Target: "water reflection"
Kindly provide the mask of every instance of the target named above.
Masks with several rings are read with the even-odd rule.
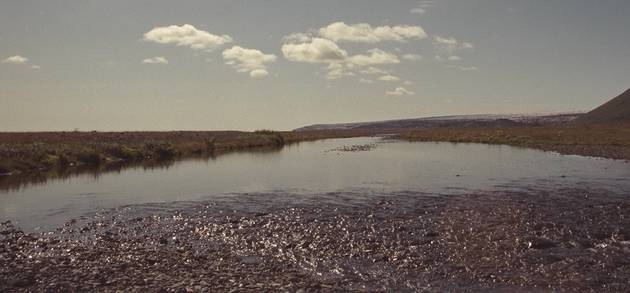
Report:
[[[630,195],[630,164],[619,161],[560,155],[529,149],[476,144],[416,143],[383,140],[376,138],[353,138],[306,142],[279,148],[230,153],[215,157],[199,158],[140,165],[52,173],[50,176],[36,175],[20,178],[4,178],[2,184],[6,188],[0,191],[0,220],[17,221],[20,226],[26,229],[42,226],[48,228],[61,226],[67,220],[100,210],[139,204],[207,200],[228,194],[287,192],[296,196],[317,196],[328,193],[355,191],[368,197],[373,194],[388,195],[404,190],[412,191],[416,194],[456,194],[476,190],[517,189],[526,186],[572,187],[583,186]],[[368,151],[343,151],[345,146],[377,144]]]
[[[134,169],[142,171],[165,170],[170,168],[177,164],[188,161],[204,161],[206,162],[216,160],[217,156],[226,154],[231,152],[223,152],[225,153],[215,153],[177,159],[167,159],[139,162],[122,162],[105,164],[97,166],[89,165],[85,165],[74,167],[58,168],[45,171],[28,173],[11,176],[0,176],[0,191],[11,192],[15,192],[32,187],[45,184],[50,181],[59,181],[63,182],[78,177],[92,178],[95,182],[102,176],[109,173],[118,174],[127,169]],[[256,156],[276,153],[282,150],[283,146],[267,146],[244,150],[237,150],[232,152],[249,153]]]

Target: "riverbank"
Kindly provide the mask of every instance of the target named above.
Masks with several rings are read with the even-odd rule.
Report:
[[[300,289],[326,291],[441,291],[564,292],[588,291],[619,292],[630,286],[630,210],[630,199],[604,192],[573,189],[548,191],[471,193],[459,196],[437,196],[408,192],[367,197],[358,193],[332,193],[296,202],[293,194],[249,194],[199,203],[179,203],[122,208],[111,213],[98,215],[86,223],[71,221],[55,233],[43,235],[25,234],[5,222],[0,230],[0,291],[117,291],[184,291],[296,291]]]
[[[281,147],[287,144],[330,138],[339,138],[365,136],[374,133],[374,131],[324,131],[302,132],[279,132],[262,130],[254,132],[220,131],[135,132],[45,132],[23,133],[0,133],[0,174],[15,174],[34,173],[54,170],[65,174],[69,170],[99,167],[104,170],[109,167],[133,163],[152,163],[187,157],[216,155],[230,151],[270,147]]]
[[[53,171],[60,173],[82,169],[109,169],[134,163],[154,164],[179,158],[192,157],[212,156],[231,151],[261,148],[279,147],[293,143],[331,138],[341,138],[365,136],[388,133],[394,134],[394,138],[412,141],[458,142],[467,143],[501,144],[538,149],[566,154],[630,160],[630,125],[573,125],[546,127],[472,128],[393,129],[367,129],[287,132],[264,131],[248,132],[226,131],[125,132],[47,132],[25,133],[0,133],[0,174],[9,175]]]
[[[608,125],[571,125],[547,127],[484,128],[441,128],[404,131],[394,138],[412,141],[426,141],[464,143],[502,144],[557,152],[561,154],[599,157],[613,159],[630,160],[630,124],[612,124]]]

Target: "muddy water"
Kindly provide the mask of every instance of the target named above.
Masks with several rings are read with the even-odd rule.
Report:
[[[67,220],[126,205],[206,200],[233,194],[275,192],[297,194],[294,200],[299,201],[301,196],[308,197],[331,192],[357,192],[367,194],[410,191],[426,194],[456,194],[473,190],[492,190],[570,187],[585,187],[604,190],[617,194],[630,194],[630,164],[620,161],[560,155],[528,149],[474,144],[416,143],[384,140],[379,138],[356,138],[318,141],[288,146],[278,151],[234,153],[207,160],[189,160],[177,162],[167,168],[150,169],[131,168],[111,173],[81,175],[60,180],[53,180],[12,189],[0,189],[0,221],[12,220],[25,230],[46,230],[60,226]]]

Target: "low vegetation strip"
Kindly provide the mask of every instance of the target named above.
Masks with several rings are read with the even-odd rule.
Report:
[[[599,157],[617,159],[630,160],[630,124],[612,124],[608,125],[576,125],[545,127],[492,128],[442,128],[404,131],[395,137],[397,138],[412,141],[431,141],[442,142],[499,144],[532,148],[568,154]]]
[[[349,137],[367,135],[368,131],[318,131],[298,133],[262,130],[253,132],[220,131],[136,132],[49,132],[27,133],[0,133],[0,174],[16,174],[49,170],[60,168],[73,168],[85,166],[101,166],[113,164],[170,160],[175,158],[217,154],[237,150],[266,147],[280,147],[286,144],[319,139]]]

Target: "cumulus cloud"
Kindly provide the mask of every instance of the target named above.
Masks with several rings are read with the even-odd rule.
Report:
[[[363,78],[360,78],[359,81],[361,83],[368,84],[372,84],[373,82],[372,80]]]
[[[358,73],[365,74],[371,74],[390,75],[387,71],[372,66],[387,65],[402,63],[399,57],[395,54],[376,48],[360,54],[351,55],[336,43],[341,41],[369,43],[374,43],[386,41],[394,41],[403,42],[413,39],[422,39],[428,37],[420,26],[383,26],[373,27],[366,23],[361,23],[349,25],[342,22],[336,22],[317,30],[310,30],[305,33],[296,33],[285,36],[281,50],[285,59],[295,62],[328,64],[326,79],[338,79],[349,76],[354,76]],[[409,55],[406,60],[421,58],[417,55]]]
[[[449,59],[447,60],[452,61],[460,61],[461,59],[461,57],[454,55],[447,58]]]
[[[383,81],[399,81],[400,79],[399,77],[389,74],[388,75],[384,75],[378,78],[378,80]]]
[[[369,54],[365,55],[363,54],[355,55],[349,58],[348,57],[348,62],[356,65],[363,66],[373,65],[392,64],[396,64],[401,62],[396,55],[389,53],[379,49],[373,49],[368,51]]]
[[[411,61],[418,61],[422,60],[422,56],[421,55],[413,54],[406,54],[402,56],[403,59]]]
[[[156,56],[158,57],[147,58],[143,60],[142,59],[142,63],[147,64],[168,64],[168,60],[164,57],[160,56]]]
[[[353,76],[356,74],[352,71],[357,70],[362,74],[379,74],[388,75],[390,72],[371,66],[376,65],[398,64],[400,61],[397,56],[379,49],[372,49],[367,52],[367,54],[360,54],[351,56],[341,62],[330,63],[327,69],[329,70],[327,77],[329,79],[338,79],[347,76]],[[366,69],[360,70],[357,69],[368,66],[370,66]]]
[[[228,35],[215,35],[203,30],[198,29],[192,25],[188,24],[185,24],[181,26],[174,25],[162,27],[156,27],[144,34],[144,40],[162,44],[171,44],[188,47],[197,50],[210,50],[231,42],[234,40]]]
[[[387,91],[386,93],[387,95],[398,96],[406,96],[416,94],[412,91],[408,90],[403,87],[397,87],[392,91]]]
[[[265,54],[259,50],[243,48],[239,46],[234,46],[231,48],[223,51],[222,55],[227,64],[231,66],[237,70],[237,72],[243,72],[241,73],[249,72],[251,77],[263,77],[268,75],[266,68],[267,63],[272,63],[276,61],[276,56],[272,54]]]
[[[336,22],[319,29],[319,36],[335,41],[361,42],[366,43],[374,43],[386,41],[392,41],[403,42],[410,39],[422,39],[427,37],[426,32],[419,26],[411,26],[407,25],[395,26],[383,26],[373,27],[366,23],[360,23],[348,25],[343,22]]]
[[[292,33],[294,34],[287,35],[283,37],[283,42],[286,43],[304,43],[309,42],[313,39],[312,38],[309,34],[303,33]]]
[[[326,75],[326,78],[331,80],[338,79],[349,76],[355,76],[355,73],[351,71],[352,65],[348,64],[340,63],[330,63],[328,67],[327,68],[328,71]]]
[[[11,64],[24,64],[29,62],[29,59],[25,57],[19,55],[15,55],[7,58],[2,61],[2,63]]]
[[[457,50],[470,49],[474,48],[473,44],[468,42],[461,42],[456,39],[452,37],[448,37],[435,36],[433,41],[434,45],[437,49],[445,51],[451,54]]]
[[[281,49],[285,58],[291,61],[297,62],[316,63],[332,63],[344,61],[348,55],[346,51],[342,49],[334,42],[330,40],[321,38],[314,38],[308,41],[295,43],[292,42],[284,44]]]

